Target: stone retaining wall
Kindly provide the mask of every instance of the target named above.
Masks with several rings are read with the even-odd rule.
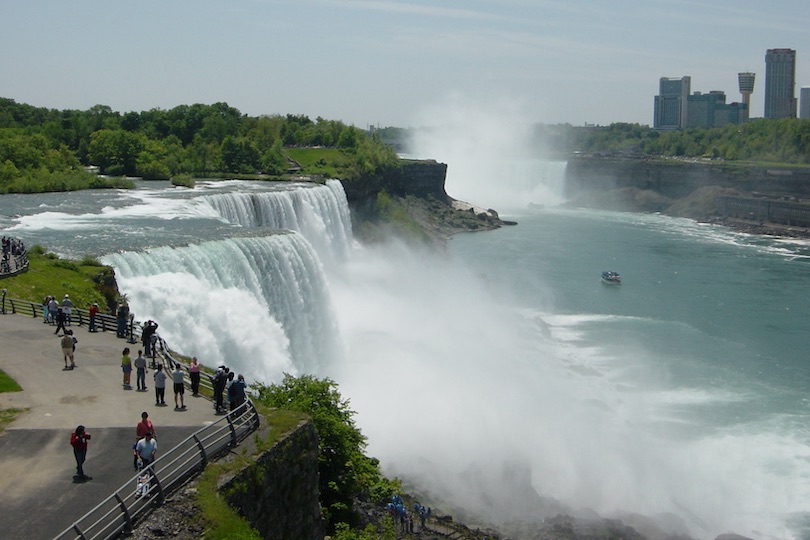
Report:
[[[323,540],[324,534],[319,505],[318,438],[312,421],[305,421],[268,450],[256,455],[253,462],[221,486],[221,492],[229,504],[239,512],[264,538],[298,540]]]

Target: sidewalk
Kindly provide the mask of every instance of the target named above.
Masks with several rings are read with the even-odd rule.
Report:
[[[0,394],[0,409],[16,408],[28,410],[16,418],[0,436],[0,523],[1,537],[51,539],[134,475],[131,447],[135,437],[135,426],[145,410],[155,426],[160,449],[167,450],[205,425],[218,419],[209,400],[185,395],[187,410],[175,410],[171,384],[167,384],[166,407],[156,407],[151,369],[147,375],[148,391],[123,390],[120,363],[122,348],[131,347],[133,359],[137,354],[138,344],[129,344],[109,332],[88,333],[86,327],[71,327],[78,340],[75,354],[76,368],[66,372],[58,338],[54,333],[54,327],[43,323],[40,318],[8,314],[0,316],[0,367],[23,388],[22,392]],[[70,434],[79,423],[85,425],[92,438],[89,445],[85,470],[94,480],[80,484],[73,483],[75,463],[69,440]]]

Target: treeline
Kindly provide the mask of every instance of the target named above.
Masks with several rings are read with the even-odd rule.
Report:
[[[148,111],[119,113],[107,106],[97,105],[85,111],[46,109],[18,103],[11,99],[0,98],[0,191],[6,191],[23,177],[32,180],[47,173],[59,173],[65,178],[85,174],[83,166],[98,165],[102,174],[113,176],[137,176],[149,179],[168,179],[177,175],[248,174],[280,175],[289,170],[292,164],[284,148],[293,147],[326,147],[340,150],[339,172],[347,178],[397,163],[397,156],[376,138],[353,126],[319,117],[314,121],[303,115],[249,117],[226,103],[181,105],[168,110],[154,109]]]
[[[538,142],[543,142],[551,151],[566,153],[574,152],[634,154],[722,159],[740,161],[794,164],[810,164],[810,120],[788,119],[773,120],[767,119],[755,119],[743,124],[729,125],[720,128],[661,131],[637,124],[617,123],[608,126],[578,127],[567,125],[537,125],[535,131]]]

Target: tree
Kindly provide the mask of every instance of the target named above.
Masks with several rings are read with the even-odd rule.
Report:
[[[386,481],[380,473],[378,460],[365,456],[366,439],[357,428],[353,419],[355,412],[350,409],[349,402],[340,396],[335,382],[329,379],[320,379],[307,375],[296,378],[286,373],[281,384],[268,386],[260,385],[258,389],[258,401],[272,407],[305,412],[311,416],[319,437],[319,465],[321,505],[326,515],[328,529],[333,532],[338,523],[357,524],[357,517],[352,510],[352,502],[355,497],[374,490],[379,493],[379,499],[388,497],[398,489],[398,485]]]
[[[137,161],[139,154],[145,149],[147,138],[143,135],[121,130],[109,130],[105,129],[91,133],[88,151],[88,158],[92,164],[98,165],[103,173],[114,175],[137,175]]]

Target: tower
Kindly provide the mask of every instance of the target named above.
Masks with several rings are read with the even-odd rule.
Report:
[[[754,89],[755,77],[755,73],[749,72],[740,72],[738,75],[738,80],[739,90],[742,96],[742,102],[745,106],[745,112],[743,113],[746,120],[748,120],[750,108],[750,97]]]
[[[766,66],[765,91],[764,118],[796,118],[797,106],[795,94],[795,63],[796,51],[791,49],[768,49],[765,56]]]

